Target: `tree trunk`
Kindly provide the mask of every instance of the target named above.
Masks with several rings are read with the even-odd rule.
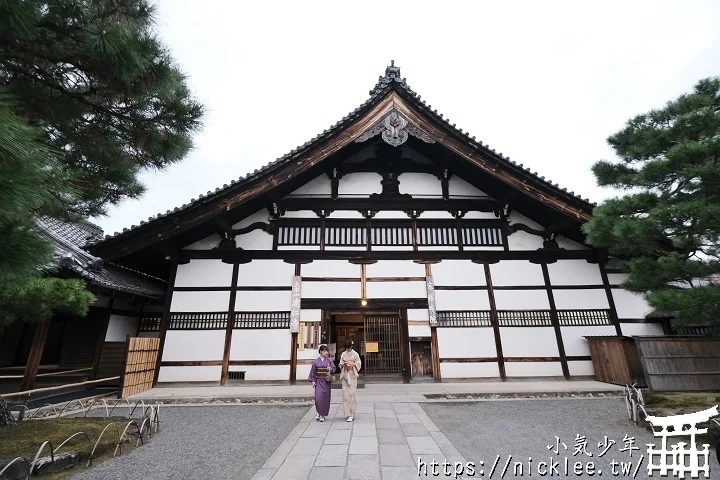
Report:
[[[14,417],[10,411],[6,402],[1,396],[0,398],[0,427],[11,426],[16,424]]]

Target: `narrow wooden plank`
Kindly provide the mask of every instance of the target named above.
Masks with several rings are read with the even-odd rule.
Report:
[[[542,271],[550,307],[550,314],[553,327],[555,332],[563,375],[566,380],[570,380],[570,376],[563,342],[562,335],[551,285],[548,268],[546,263],[541,263]]]
[[[504,362],[502,344],[499,326],[498,316],[492,282],[492,278],[489,264],[483,263],[490,308],[490,317],[493,330],[496,349],[498,362],[498,367],[501,380],[506,380],[506,372]]]

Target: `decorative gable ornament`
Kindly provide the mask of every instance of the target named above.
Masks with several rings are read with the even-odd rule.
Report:
[[[427,133],[412,124],[398,112],[394,110],[389,113],[379,122],[366,131],[354,141],[358,143],[364,142],[380,134],[385,142],[392,146],[397,147],[401,145],[407,141],[409,134],[427,143],[435,143],[435,140]]]

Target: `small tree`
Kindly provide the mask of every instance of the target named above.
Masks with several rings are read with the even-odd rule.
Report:
[[[590,244],[607,249],[612,254],[626,259],[623,264],[630,276],[621,286],[631,291],[643,293],[649,304],[658,311],[674,314],[680,324],[706,324],[720,326],[720,78],[710,78],[699,81],[692,92],[681,96],[660,109],[632,118],[623,129],[607,139],[620,158],[619,162],[598,161],[592,168],[599,185],[612,187],[626,191],[625,195],[606,201],[595,209],[593,219],[583,227]]]

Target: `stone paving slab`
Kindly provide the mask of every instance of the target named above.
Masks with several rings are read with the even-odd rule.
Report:
[[[396,403],[379,402],[359,406],[355,422],[347,422],[343,415],[342,408],[336,404],[332,405],[325,422],[314,421],[314,407],[309,409],[298,424],[253,478],[253,480],[324,480],[382,480],[418,478],[416,459],[420,456],[428,463],[435,459],[441,461],[443,455],[452,461],[465,462],[462,456],[445,435],[437,431],[431,431],[426,425],[435,426],[423,409],[415,403],[400,402]]]

